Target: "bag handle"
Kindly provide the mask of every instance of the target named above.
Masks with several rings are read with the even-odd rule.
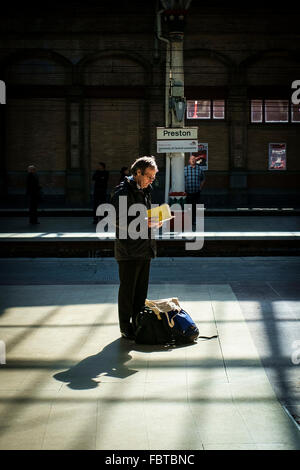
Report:
[[[178,313],[178,312],[173,316],[171,320],[169,318],[168,312],[164,312],[167,318],[168,323],[171,329],[172,328],[173,328],[175,324],[174,322],[174,318]]]
[[[149,306],[149,308],[153,309],[157,309],[158,312],[164,312],[173,310],[177,310],[178,312],[182,309],[179,303],[178,298],[165,298],[167,299],[152,300],[146,299],[145,301],[145,305]],[[162,307],[161,304],[166,304],[169,306],[166,308]],[[172,303],[175,305],[170,305]]]
[[[173,328],[174,326],[174,321],[173,319],[174,317],[170,320],[168,313],[169,312],[163,311],[161,311],[154,301],[152,301],[148,299],[145,300],[145,305],[152,309],[160,320],[161,320],[161,313],[165,314],[170,328]],[[173,302],[173,299],[172,300]],[[178,299],[177,300],[178,302]]]
[[[157,306],[153,304],[151,300],[146,299],[145,301],[145,305],[153,310],[154,312],[157,316],[160,321],[161,319],[160,313],[161,313]]]

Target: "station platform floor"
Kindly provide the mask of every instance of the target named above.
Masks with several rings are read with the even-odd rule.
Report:
[[[118,287],[117,264],[114,258],[77,259],[73,258],[0,258],[0,326],[1,336],[0,393],[0,449],[5,450],[158,450],[300,450],[299,409],[300,385],[299,378],[300,356],[300,257],[201,258],[157,258],[152,262],[148,298],[153,299],[176,296],[198,325],[201,336],[218,336],[211,339],[200,338],[192,345],[180,347],[144,346],[120,338],[117,316],[117,299]]]

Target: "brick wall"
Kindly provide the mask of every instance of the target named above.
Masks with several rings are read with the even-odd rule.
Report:
[[[188,125],[198,127],[198,142],[208,143],[208,169],[216,171],[224,171],[229,170],[229,135],[228,124],[225,122],[203,122],[200,124],[194,120],[192,121],[187,121]]]
[[[284,126],[279,124],[277,128],[275,124],[271,126],[257,125],[250,126],[248,130],[247,166],[247,170],[257,171],[268,171],[268,159],[269,143],[287,143],[287,171],[300,171],[299,146],[299,138],[300,128],[298,128],[296,123],[292,128],[287,128]]]
[[[30,163],[36,165],[39,172],[42,172],[41,183],[49,187],[49,191],[56,192],[63,189],[65,181],[64,176],[55,173],[65,171],[66,167],[66,121],[65,100],[32,100],[12,99],[7,107],[6,126],[6,168],[9,176],[8,181],[9,192],[18,192],[24,188],[26,176],[27,167]]]
[[[113,99],[107,99],[91,100],[90,118],[91,132],[90,136],[91,156],[91,167],[94,168],[99,160],[105,162],[108,170],[117,170],[124,166],[128,166],[139,156],[140,118],[140,113],[142,111],[139,100]]]
[[[74,159],[77,154],[76,178],[83,180],[78,187],[91,186],[91,175],[97,161],[104,161],[112,175],[110,184],[115,185],[120,167],[131,164],[136,157],[150,153],[155,155],[162,175],[165,167],[165,156],[156,154],[156,126],[164,126],[165,82],[165,44],[155,38],[155,1],[141,2],[136,0],[129,2],[76,4],[72,10],[65,2],[52,2],[47,13],[44,6],[32,11],[27,4],[17,17],[12,9],[0,18],[3,33],[0,51],[0,71],[8,83],[7,91],[9,100],[1,139],[5,140],[5,159],[1,165],[8,176],[9,188],[22,188],[28,162],[37,164],[44,182],[57,191],[62,190],[66,180],[64,173],[74,170]],[[199,141],[208,143],[209,188],[214,189],[230,189],[230,172],[240,169],[250,172],[248,183],[252,189],[255,184],[251,172],[267,172],[266,187],[272,187],[271,179],[284,189],[296,183],[288,174],[300,171],[299,155],[300,125],[249,125],[247,110],[239,110],[237,106],[245,106],[250,87],[284,86],[288,89],[292,80],[300,79],[300,69],[298,32],[299,14],[282,5],[280,10],[251,4],[246,8],[235,9],[228,3],[219,7],[194,1],[191,5],[187,20],[184,44],[185,86],[200,90],[224,89],[230,98],[226,121],[187,121],[186,126],[199,126]],[[287,173],[279,177],[268,173],[268,142],[287,142]],[[68,130],[72,128],[72,114],[67,114],[65,103],[71,100],[78,103],[78,144],[77,149]],[[202,99],[198,93],[193,99]]]

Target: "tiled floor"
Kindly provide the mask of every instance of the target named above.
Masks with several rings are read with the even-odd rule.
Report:
[[[176,284],[176,295],[197,323],[202,335],[219,335],[211,340],[200,339],[193,345],[177,348],[142,346],[119,338],[117,318],[117,284],[101,285],[10,285],[0,287],[1,301],[0,321],[1,339],[6,345],[6,364],[0,366],[0,449],[193,449],[300,449],[300,434],[295,424],[279,403],[270,384],[238,301],[229,284]],[[148,297],[153,299],[168,297],[174,292],[174,285],[150,283]]]

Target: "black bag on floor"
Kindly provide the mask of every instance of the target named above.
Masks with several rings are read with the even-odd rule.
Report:
[[[137,314],[135,323],[136,327],[135,334],[135,342],[138,344],[146,344],[148,345],[161,344],[161,345],[174,343],[174,340],[171,329],[168,323],[167,319],[164,314],[160,315],[160,318],[153,310],[146,306],[145,306],[143,310]]]
[[[142,312],[140,312],[136,319],[136,343],[145,344],[189,344],[194,342],[199,336],[199,331],[195,323],[187,312],[182,309],[177,298],[172,298],[168,299],[163,299],[154,301],[146,299],[146,304]]]

